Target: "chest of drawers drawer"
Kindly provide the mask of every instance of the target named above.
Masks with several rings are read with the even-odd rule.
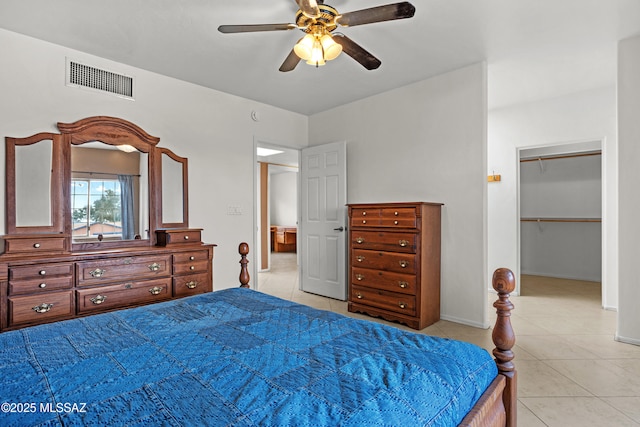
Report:
[[[409,253],[416,253],[417,247],[417,234],[406,232],[394,232],[358,230],[351,233],[352,239],[351,246],[356,249],[365,249],[383,251]]]
[[[15,266],[9,268],[9,281],[25,280],[41,278],[46,278],[56,276],[71,276],[73,272],[73,263],[56,263],[54,264],[41,264],[25,266]]]
[[[399,313],[412,316],[416,315],[416,296],[370,288],[361,287],[353,284],[351,297],[354,302],[360,303]]]
[[[351,227],[379,227],[402,228],[415,228],[417,225],[417,217],[415,208],[405,207],[400,207],[396,208],[351,208],[351,219],[350,223]]]
[[[66,237],[64,236],[50,235],[52,236],[24,237],[14,236],[5,238],[5,253],[23,253],[31,255],[41,252],[53,253],[62,252],[65,250]]]
[[[127,305],[134,305],[155,302],[170,298],[172,296],[171,287],[171,278],[164,278],[162,279],[141,281],[137,282],[129,282],[105,286],[96,287],[77,290],[78,312],[83,313],[94,312]]]
[[[209,276],[207,273],[201,273],[199,274],[177,276],[173,278],[173,292],[174,296],[182,297],[211,291]]]
[[[9,282],[9,295],[23,294],[48,292],[54,290],[69,289],[73,287],[73,281],[71,276],[63,276],[59,277],[51,277],[26,280],[17,280]]]
[[[165,246],[189,244],[201,242],[201,229],[165,229],[161,230],[156,230],[157,241],[159,246]]]
[[[363,268],[352,267],[351,272],[351,283],[361,287],[375,288],[390,291],[415,295],[417,290],[416,275],[390,272],[386,271]]]
[[[166,276],[170,276],[171,255],[167,255],[128,257],[123,257],[90,261],[84,261],[76,263],[78,286],[84,286],[116,281],[125,281]]]
[[[8,297],[9,317],[9,326],[14,326],[24,324],[46,322],[50,320],[57,320],[73,316],[75,311],[75,307],[72,290],[67,291],[49,292],[38,295]]]
[[[415,254],[409,254],[389,252],[380,251],[360,250],[355,249],[352,251],[353,255],[352,264],[354,267],[375,269],[395,272],[409,274],[415,274],[417,270]]]

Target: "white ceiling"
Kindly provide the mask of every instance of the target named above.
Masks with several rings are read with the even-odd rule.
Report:
[[[380,69],[368,71],[345,54],[317,69],[302,62],[290,73],[279,72],[278,68],[302,34],[299,30],[221,35],[216,29],[221,24],[293,23],[297,7],[293,0],[0,0],[0,27],[122,63],[308,115],[484,60],[488,62],[489,108],[495,108],[615,84],[616,68],[616,41],[640,34],[640,0],[411,0],[417,10],[414,18],[339,29],[346,35],[382,60]],[[327,0],[342,13],[390,3],[398,0]]]

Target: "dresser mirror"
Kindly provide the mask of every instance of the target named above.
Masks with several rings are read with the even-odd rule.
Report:
[[[126,145],[113,146],[97,141],[71,146],[71,170],[70,201],[72,238],[74,243],[85,242],[149,239],[149,195],[148,154]]]
[[[187,167],[187,159],[176,155],[169,150],[160,148],[160,170],[162,188],[161,197],[162,214],[161,223],[161,228],[186,228],[188,223],[188,187],[187,180],[188,176]]]
[[[150,135],[136,125],[123,119],[103,116],[96,116],[69,123],[58,123],[59,133],[41,133],[25,138],[6,138],[7,232],[6,241],[21,239],[28,235],[41,235],[64,240],[63,250],[79,251],[156,245],[157,240],[155,230],[166,228],[188,228],[187,159],[176,155],[169,149],[157,147],[159,138]]]
[[[58,194],[62,180],[61,161],[61,142],[58,134],[41,133],[28,138],[6,138],[7,208],[7,234],[20,234],[62,232],[62,214],[59,204],[60,198]]]

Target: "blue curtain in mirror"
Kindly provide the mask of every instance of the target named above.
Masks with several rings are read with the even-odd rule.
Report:
[[[121,191],[121,202],[122,224],[122,236],[123,240],[129,240],[134,239],[135,235],[134,203],[134,198],[133,177],[130,175],[118,175],[118,179],[120,183]]]

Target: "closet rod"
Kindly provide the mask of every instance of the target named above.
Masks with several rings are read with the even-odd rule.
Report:
[[[530,162],[542,160],[550,160],[555,159],[572,158],[577,157],[594,156],[602,154],[601,150],[596,152],[580,153],[562,155],[544,156],[540,156],[533,158],[525,158],[520,160],[520,162]]]
[[[598,223],[603,221],[599,218],[521,218],[521,222],[583,222]]]

